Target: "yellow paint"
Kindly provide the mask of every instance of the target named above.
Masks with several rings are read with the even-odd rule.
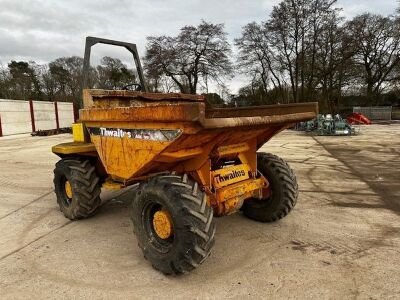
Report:
[[[65,188],[66,196],[70,199],[72,199],[73,195],[72,187],[69,181],[67,180],[65,183]]]
[[[267,182],[264,178],[254,179],[256,175],[256,133],[252,132],[248,134],[249,140],[243,143],[228,145],[226,141],[238,140],[243,137],[242,132],[224,132],[212,138],[212,134],[208,133],[195,139],[196,135],[188,135],[181,137],[174,141],[160,141],[133,139],[126,137],[121,138],[92,135],[91,139],[92,143],[77,142],[59,145],[53,148],[54,152],[65,154],[74,153],[89,153],[99,157],[109,177],[103,185],[105,189],[118,190],[134,182],[145,180],[149,174],[154,174],[165,169],[164,165],[170,164],[167,170],[179,173],[189,173],[208,195],[208,204],[214,208],[217,215],[225,215],[236,211],[242,204],[245,199],[269,192]],[[242,164],[216,170],[212,170],[213,161],[217,160],[221,157],[239,158]],[[153,223],[160,236],[169,236],[165,233],[169,226],[164,213],[156,213]],[[122,128],[119,123],[110,122],[102,126],[113,128]],[[223,146],[216,146],[222,142]],[[227,178],[225,181],[220,178]]]
[[[154,214],[153,219],[153,227],[157,235],[162,239],[168,239],[172,234],[173,229],[172,222],[171,218],[169,214],[166,210],[159,210]]]
[[[223,202],[218,204],[215,209],[215,212],[216,216],[221,216],[228,215],[237,211],[242,205],[244,200],[243,197],[236,197],[227,200]]]
[[[85,138],[84,127],[83,123],[74,123],[73,125],[72,123],[72,128],[73,138],[74,142],[85,142]]]
[[[196,148],[183,149],[178,151],[170,152],[163,152],[157,159],[157,161],[168,162],[172,162],[176,161],[185,160],[194,157],[203,153],[203,148],[199,147],[194,147]]]
[[[246,164],[242,164],[240,165],[236,165],[220,169],[214,171],[213,170],[211,175],[213,179],[213,184],[215,188],[219,188],[230,185],[234,183],[249,179],[249,175],[250,169],[248,165]]]
[[[96,148],[98,154],[108,174],[117,176],[120,178],[127,180],[131,178],[135,175],[137,177],[147,172],[146,168],[149,164],[154,163],[154,159],[172,142],[163,141],[163,142],[147,140],[142,140],[125,137],[122,138],[98,136],[92,135],[91,139]],[[112,128],[119,128],[116,126],[109,126]]]
[[[52,152],[56,154],[63,154],[65,155],[79,153],[85,153],[96,152],[96,149],[93,143],[72,142],[70,143],[63,143],[52,147]]]
[[[241,144],[237,144],[225,146],[221,146],[217,148],[216,155],[219,157],[227,156],[233,154],[235,154],[247,151],[249,150],[249,145],[246,143],[239,143]]]
[[[53,152],[62,157],[78,155],[92,158],[99,177],[108,178],[102,186],[108,189],[118,189],[140,181],[156,174],[173,171],[180,175],[185,173],[198,183],[198,188],[207,194],[209,204],[214,208],[218,215],[228,214],[235,211],[242,205],[244,200],[251,197],[265,198],[269,195],[268,182],[265,178],[257,174],[257,150],[274,135],[291,124],[313,118],[317,113],[316,103],[288,105],[265,106],[254,108],[210,109],[206,107],[203,96],[176,94],[155,94],[129,91],[95,90],[83,90],[84,109],[79,112],[79,123],[73,125],[73,143],[61,144],[53,147]],[[99,128],[132,129],[168,129],[179,130],[180,134],[174,141],[146,140],[137,138],[106,136],[96,135],[93,130],[91,136],[86,128]],[[169,237],[172,233],[172,222],[167,212],[161,211],[154,214],[153,225],[160,238]],[[238,161],[238,165],[214,170],[224,160]]]
[[[265,178],[260,178],[256,179],[249,179],[245,181],[233,184],[230,185],[224,188],[217,190],[217,199],[221,202],[228,199],[235,197],[241,196],[248,192],[251,192],[262,188],[266,185],[264,179]]]
[[[259,190],[261,191],[262,188],[266,186],[266,182],[265,182],[264,178],[260,178],[256,179],[249,179],[245,181],[229,185],[229,186],[217,190],[216,194],[218,202],[222,202],[227,200],[228,199],[236,197],[240,197],[246,194],[246,193],[250,193],[254,191]]]
[[[256,139],[252,139],[247,143],[248,145],[248,150],[240,153],[239,152],[238,157],[243,164],[247,164],[253,172],[257,172],[257,141]]]
[[[248,179],[248,180],[227,186],[216,191],[216,203],[214,206],[214,211],[217,216],[227,215],[236,211],[242,206],[244,200],[253,197],[257,197],[262,194],[263,189],[267,186],[267,182],[262,177],[257,179]]]
[[[109,190],[119,190],[123,188],[124,187],[121,183],[114,181],[113,180],[109,178],[103,183],[102,187]]]

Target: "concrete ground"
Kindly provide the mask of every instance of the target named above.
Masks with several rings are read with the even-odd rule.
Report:
[[[287,160],[297,173],[300,189],[299,202],[295,209],[287,218],[272,224],[263,224],[252,221],[239,214],[217,219],[216,243],[208,260],[191,274],[177,277],[167,277],[155,271],[143,257],[135,241],[127,211],[131,191],[121,194],[103,194],[104,204],[96,216],[86,220],[71,222],[63,217],[57,207],[52,182],[52,171],[57,158],[50,151],[50,145],[70,140],[70,135],[47,137],[22,137],[0,140],[0,299],[87,298],[175,298],[194,299],[201,298],[354,299],[400,299],[400,125],[374,125],[362,127],[361,134],[353,137],[311,137],[298,132],[286,131],[264,146],[262,150],[278,154]]]

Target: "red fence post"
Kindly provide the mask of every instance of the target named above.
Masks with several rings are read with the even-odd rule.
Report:
[[[79,114],[78,108],[76,106],[75,102],[72,102],[73,108],[74,119],[74,123],[76,123],[77,119],[77,117]]]
[[[56,122],[56,128],[58,131],[60,127],[59,126],[59,121],[58,106],[57,101],[54,101],[55,112]]]
[[[0,117],[0,137],[4,136],[3,135],[2,128],[1,118],[1,114]]]
[[[29,100],[30,112],[31,118],[32,132],[35,132],[36,131],[35,124],[35,119],[34,115],[33,102],[32,100]]]

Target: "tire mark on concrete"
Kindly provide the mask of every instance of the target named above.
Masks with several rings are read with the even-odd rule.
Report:
[[[327,241],[320,240],[314,241],[306,241],[297,239],[293,239],[290,243],[293,250],[298,250],[305,253],[310,250],[316,253],[322,252],[326,252],[335,255],[343,255],[347,256],[352,255],[359,255],[367,250],[367,249],[357,242],[350,246],[346,243],[342,241],[335,241],[335,245]]]
[[[34,274],[40,274],[41,278],[50,281],[60,284],[64,284],[67,283],[69,287],[93,288],[97,290],[102,290],[111,291],[109,290],[118,291],[121,289],[121,286],[115,286],[115,283],[108,283],[104,282],[100,283],[97,281],[93,281],[89,278],[84,280],[75,278],[70,276],[69,272],[60,273],[59,269],[49,268],[48,266],[42,265],[38,259],[35,259],[35,256],[31,255],[26,255],[21,258],[24,262],[29,270]],[[48,213],[52,211],[51,209],[41,214],[28,225],[20,236],[20,241],[24,241],[28,233],[34,229],[36,224],[48,216]],[[69,224],[78,222],[70,221],[62,225],[48,233],[43,236],[46,236],[55,231],[64,227]],[[124,270],[120,268],[119,270],[125,272],[129,272],[133,269],[135,269],[134,265],[132,268],[128,268]],[[135,263],[138,265],[142,264],[142,261],[139,260]],[[134,290],[134,287],[129,287],[133,290]]]
[[[393,196],[387,188],[381,186],[375,182],[368,180],[364,174],[359,171],[339,155],[336,154],[334,150],[330,150],[327,146],[314,137],[312,137],[314,140],[336,159],[344,165],[355,175],[363,182],[373,191],[378,195],[379,195],[386,207],[396,214],[400,216],[400,202],[396,202]]]
[[[1,220],[9,216],[30,205],[39,200],[40,200],[54,192],[54,190],[52,190],[42,195],[28,203],[10,212],[5,215],[0,217],[0,221]]]
[[[0,261],[1,261],[10,256],[22,250],[39,240],[64,227],[72,223],[72,221],[68,221],[68,222],[46,233],[40,236],[28,243],[18,248],[7,254],[0,257]]]
[[[23,182],[18,182],[14,180],[10,180],[10,179],[4,176],[0,175],[0,184],[2,187],[3,188],[7,189],[7,188],[11,189],[15,189],[16,188],[21,190],[38,191],[42,191],[44,188],[40,186],[31,186],[21,183]],[[19,176],[16,174],[14,174],[14,176]]]

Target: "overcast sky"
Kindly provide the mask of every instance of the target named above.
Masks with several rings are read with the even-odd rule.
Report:
[[[187,24],[197,24],[201,19],[217,23],[224,23],[231,40],[240,35],[241,27],[249,22],[266,20],[273,6],[280,2],[279,0],[238,0],[234,1],[222,0],[144,0],[140,1],[132,0],[52,0],[0,0],[0,63],[5,64],[11,60],[33,60],[39,63],[46,63],[58,57],[76,55],[83,56],[85,37],[89,35],[137,43],[140,54],[144,55],[146,36],[152,35],[176,35],[181,27]],[[398,4],[397,0],[338,0],[337,6],[343,8],[343,13],[347,18],[366,11],[385,15],[394,13]],[[94,48],[93,53],[95,62],[100,57],[107,55],[119,57],[126,62],[130,56],[123,49],[118,50],[100,45]],[[237,83],[232,82],[232,90],[236,89]]]

